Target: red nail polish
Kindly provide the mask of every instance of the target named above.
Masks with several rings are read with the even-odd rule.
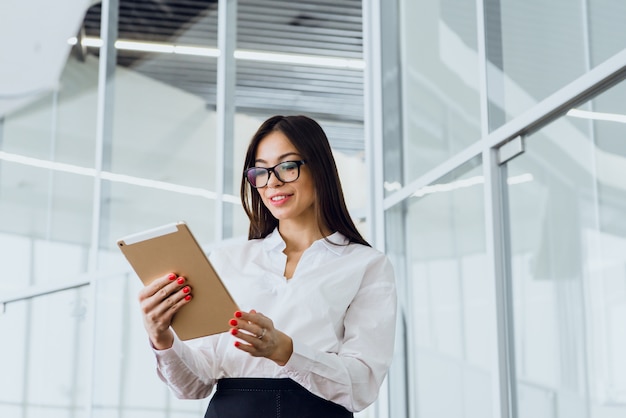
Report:
[[[179,277],[177,281],[178,284],[183,284],[185,280],[183,277]]]
[[[188,301],[191,300],[191,295],[186,295],[184,299]]]
[[[233,319],[232,318],[229,322],[230,325],[233,326],[237,326],[238,323],[237,320]]]
[[[240,343],[239,341],[235,341],[234,345],[235,347],[239,347]]]
[[[238,331],[236,328],[232,328],[231,331],[230,331],[232,335],[237,335]]]
[[[177,276],[175,275],[177,274],[171,273],[168,275],[168,279],[171,281],[175,280]]]
[[[187,286],[182,289],[182,290],[184,293],[188,293],[190,292],[190,288]]]
[[[235,313],[235,317],[239,318],[242,317],[242,313],[240,311],[236,311]]]

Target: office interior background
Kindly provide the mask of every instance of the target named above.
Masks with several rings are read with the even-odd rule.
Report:
[[[253,132],[266,117],[276,114],[306,114],[319,120],[333,145],[350,211],[368,240],[391,257],[397,274],[400,307],[395,359],[377,402],[356,417],[475,418],[613,418],[626,416],[626,25],[626,3],[620,0],[324,0],[302,1],[272,0],[104,0],[29,1],[7,0],[0,5],[0,331],[0,417],[201,417],[208,401],[176,400],[158,378],[136,304],[140,283],[115,246],[117,237],[184,219],[207,251],[224,240],[245,239],[248,224],[237,198],[244,150]]]

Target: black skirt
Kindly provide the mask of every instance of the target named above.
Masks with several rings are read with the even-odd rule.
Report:
[[[353,414],[342,406],[316,396],[294,381],[287,378],[276,379],[258,378],[228,378],[218,380],[216,393],[212,397],[204,418],[337,418],[353,418]]]

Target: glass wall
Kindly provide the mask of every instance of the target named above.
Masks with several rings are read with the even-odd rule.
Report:
[[[29,301],[16,302],[6,309],[0,324],[5,340],[0,361],[3,377],[0,381],[0,414],[5,417],[37,416],[66,417],[85,413],[84,399],[88,394],[89,382],[90,340],[89,325],[85,318],[89,294],[84,290],[79,289]],[[63,266],[51,262],[50,266],[58,269]],[[58,252],[57,256],[69,257],[67,253]],[[13,279],[21,276],[14,274]]]
[[[485,273],[487,260],[485,244],[483,183],[481,165],[478,159],[460,167],[436,182],[417,190],[406,203],[406,252],[410,261],[409,272],[409,329],[412,364],[411,371],[415,387],[412,398],[416,400],[413,411],[414,416],[437,417],[492,417],[491,407],[494,390],[498,385],[498,376],[493,359],[496,355],[496,331],[494,317],[494,284]]]
[[[624,4],[616,0],[569,2],[518,2],[509,0],[414,2],[399,0],[399,25],[381,18],[383,33],[398,31],[396,47],[400,52],[403,131],[384,138],[384,154],[386,246],[398,273],[401,299],[400,345],[390,379],[390,398],[406,404],[401,407],[390,405],[390,416],[430,417],[611,418],[625,414],[626,364],[619,355],[626,345],[626,334],[620,324],[626,313],[626,277],[622,221],[626,196],[621,179],[626,175],[625,125],[626,121],[625,82],[617,84],[626,71]],[[392,103],[383,103],[381,121],[397,118]],[[404,167],[400,181],[397,176],[398,167]],[[526,147],[511,151],[520,142]],[[393,396],[401,389],[405,396]]]
[[[438,0],[429,2],[399,1],[399,17],[400,21],[399,44],[402,65],[401,76],[402,84],[403,142],[404,184],[422,175],[480,138],[480,95],[479,66],[476,9],[476,2],[463,2],[451,0]],[[387,193],[397,190],[401,185],[391,176],[399,162],[389,161],[386,168]]]
[[[626,154],[623,142],[626,132],[626,107],[621,99],[626,92],[626,83],[623,82],[527,138],[525,154],[508,164],[510,172],[533,180],[510,190],[511,247],[515,334],[517,392],[519,403],[519,417],[585,417],[604,418],[626,413],[626,365],[619,354],[626,346],[626,334],[619,325],[626,311],[625,226],[622,214],[626,203],[626,190],[621,180],[626,172]],[[583,114],[580,109],[594,109]]]

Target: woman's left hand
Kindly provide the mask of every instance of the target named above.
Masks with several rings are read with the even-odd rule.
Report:
[[[291,356],[293,349],[293,344],[291,338],[282,332],[274,328],[273,321],[269,318],[258,312],[252,310],[249,312],[235,312],[234,317],[230,320],[231,334],[240,340],[235,341],[235,347],[256,357],[265,357],[275,362],[281,366],[285,365]]]

